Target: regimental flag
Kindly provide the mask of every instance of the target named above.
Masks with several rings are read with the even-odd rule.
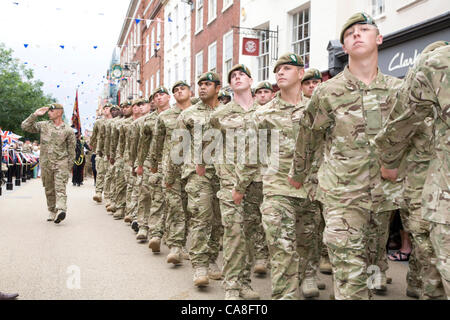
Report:
[[[74,105],[72,119],[72,123],[71,127],[77,130],[77,132],[81,133],[81,122],[79,113],[78,98],[78,89],[76,92],[75,104]]]

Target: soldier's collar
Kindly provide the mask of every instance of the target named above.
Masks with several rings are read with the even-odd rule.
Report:
[[[387,85],[386,87],[385,75],[381,72],[379,68],[378,67],[377,75],[376,79],[369,85],[367,85],[353,75],[350,71],[348,65],[344,68],[344,71],[343,73],[346,84],[345,87],[351,91],[356,91],[362,89],[368,89],[372,90],[373,89],[388,90]]]
[[[305,99],[302,92],[302,100],[296,105],[289,103],[285,101],[281,98],[281,93],[280,91],[276,93],[275,99],[277,99],[277,105],[279,105],[281,110],[282,109],[296,107],[296,106],[301,105],[304,103]]]

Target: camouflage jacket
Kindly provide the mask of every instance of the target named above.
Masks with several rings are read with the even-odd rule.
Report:
[[[169,157],[166,180],[169,184],[173,184],[178,174],[176,167],[181,168],[182,171],[181,178],[184,179],[196,172],[196,164],[203,164],[202,154],[203,140],[203,134],[211,128],[210,121],[210,116],[214,109],[200,101],[200,102],[181,112],[178,118],[176,131],[185,133],[190,141],[184,141],[182,137],[178,140],[173,142],[172,146],[175,150],[178,144],[188,143],[187,150],[182,156],[182,163],[174,163],[173,156]],[[215,175],[215,170],[213,164],[207,164],[205,176],[210,179]]]
[[[293,105],[281,99],[280,92],[278,92],[273,100],[264,105],[259,107],[254,113],[253,129],[261,136],[263,132],[267,132],[267,146],[268,158],[266,162],[259,158],[261,169],[264,195],[279,195],[300,198],[306,198],[307,194],[305,188],[296,189],[289,184],[288,179],[288,174],[292,163],[295,140],[299,127],[299,120],[304,108],[304,104],[305,100],[302,99],[297,105]],[[246,164],[240,170],[238,167],[237,181],[234,189],[244,194],[247,186],[251,183],[254,176],[260,165],[254,165]]]
[[[104,118],[99,118],[101,119],[97,119],[94,124],[92,134],[90,138],[90,144],[92,147],[92,151],[95,153],[97,149],[98,144],[100,135],[100,129],[105,120]]]
[[[36,122],[38,117],[33,114],[23,121],[21,126],[23,130],[32,133],[36,133],[40,134],[40,163],[44,169],[45,168],[55,169],[64,165],[68,169],[72,168],[72,165],[75,158],[76,139],[73,130],[67,124],[63,123],[58,127],[54,125],[53,121],[44,121]]]
[[[116,117],[106,121],[105,126],[105,137],[103,147],[103,151],[104,155],[109,156],[110,156],[111,149],[112,135],[112,128],[115,124],[117,122],[121,120],[123,118],[121,117]]]
[[[122,125],[126,122],[128,118],[123,117],[115,121],[111,124],[110,143],[110,157],[115,160],[118,155],[120,156],[119,142],[120,136],[120,132]]]
[[[122,158],[127,162],[128,162],[129,151],[130,137],[130,130],[134,120],[131,115],[130,117],[123,121],[122,124],[119,129],[118,151],[118,156]]]
[[[155,134],[155,130],[156,120],[159,114],[157,110],[145,116],[144,121],[140,130],[140,136],[138,144],[137,161],[138,166],[143,166],[147,158],[150,159],[151,155],[149,153],[151,145],[153,142]]]
[[[164,176],[167,176],[169,157],[170,159],[170,152],[172,144],[172,134],[173,130],[177,128],[177,120],[182,111],[176,104],[175,105],[159,114],[156,120],[155,129],[155,133],[154,140],[151,146],[150,155],[150,164],[152,168],[159,168],[162,164],[162,172]],[[174,170],[179,169],[179,167],[175,167]]]
[[[291,170],[290,175],[296,182],[304,182],[310,171],[318,148],[323,144],[324,152],[323,161],[318,172],[318,200],[330,206],[345,207],[354,203],[367,210],[378,212],[392,210],[399,207],[393,201],[401,196],[402,182],[392,183],[381,178],[379,160],[379,156],[374,145],[374,137],[380,131],[392,108],[395,101],[395,93],[401,83],[399,79],[382,74],[379,70],[377,75],[370,85],[365,84],[350,73],[347,65],[343,72],[317,87],[306,108],[296,142],[294,159]]]
[[[215,167],[217,174],[220,179],[221,189],[222,194],[227,189],[232,190],[237,182],[236,166],[244,166],[249,160],[249,145],[258,146],[256,131],[252,137],[246,135],[246,129],[252,120],[258,104],[254,103],[252,107],[247,110],[243,108],[233,100],[227,104],[219,106],[211,115],[210,122],[213,128],[220,130],[222,141],[222,151],[220,154],[220,159],[216,159]],[[261,181],[260,170],[256,170],[252,180],[257,180]],[[257,164],[257,147],[255,150],[255,164]],[[231,192],[228,195],[231,200]],[[233,149],[229,149],[232,145]],[[253,138],[255,140],[249,141]]]
[[[390,169],[399,167],[402,156],[406,152],[411,139],[428,116],[433,119],[432,125],[433,129],[432,145],[436,153],[431,162],[422,197],[423,206],[422,210],[423,218],[429,221],[445,224],[450,224],[450,162],[449,151],[450,131],[450,90],[449,86],[450,72],[450,46],[446,45],[420,57],[420,59],[410,71],[401,89],[399,98],[395,105],[385,129],[376,137],[376,142],[381,154],[381,161],[383,166]]]
[[[133,121],[133,122],[131,126],[130,131],[129,160],[133,165],[135,168],[137,165],[137,160],[138,146],[140,138],[140,131],[144,123],[146,115],[144,115]]]

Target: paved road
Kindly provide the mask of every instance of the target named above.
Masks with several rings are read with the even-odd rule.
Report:
[[[192,283],[192,270],[189,261],[178,267],[165,263],[169,249],[163,245],[160,254],[153,254],[146,244],[136,243],[134,231],[122,220],[117,221],[108,215],[103,205],[96,204],[92,199],[94,192],[93,180],[88,178],[83,186],[77,188],[68,183],[68,217],[59,225],[46,221],[47,214],[44,190],[38,178],[25,183],[11,191],[7,191],[3,187],[3,194],[0,198],[0,291],[19,292],[21,299],[136,299],[188,300],[207,299],[221,300],[225,296],[219,281],[211,281],[209,287],[203,290],[196,289]],[[391,262],[388,274],[394,279],[385,296],[376,296],[375,299],[410,299],[405,296],[407,263]],[[253,288],[260,292],[263,299],[270,299],[270,279],[266,278],[253,278]],[[328,299],[331,292],[331,277],[320,274],[327,286],[326,290],[321,291],[320,299]]]

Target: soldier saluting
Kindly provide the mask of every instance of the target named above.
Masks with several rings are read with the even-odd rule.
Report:
[[[67,207],[66,185],[68,181],[71,167],[75,157],[75,151],[76,141],[73,131],[68,125],[63,122],[62,117],[64,111],[62,105],[56,103],[38,109],[25,120],[21,124],[22,129],[31,133],[39,133],[41,147],[40,160],[42,173],[41,176],[47,200],[48,209],[50,213],[47,221],[53,221],[58,224],[66,217]],[[50,120],[37,122],[37,118],[47,113]]]

